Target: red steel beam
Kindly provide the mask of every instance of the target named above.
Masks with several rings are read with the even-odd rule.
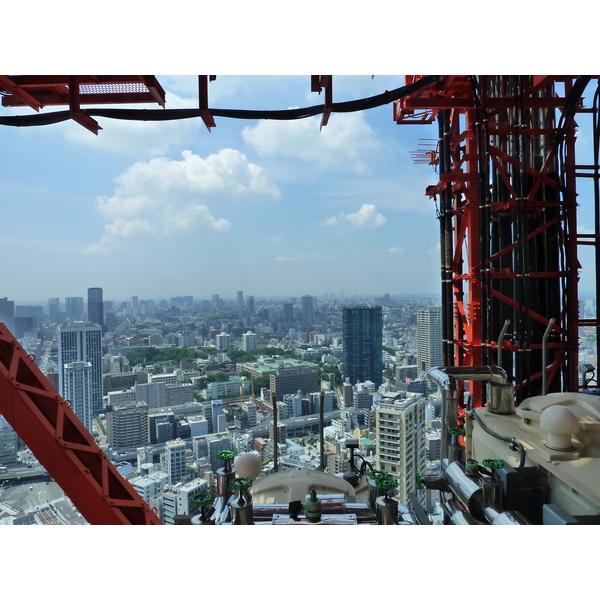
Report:
[[[90,524],[117,525],[157,525],[163,523],[143,500],[128,481],[123,478],[105,454],[96,444],[93,437],[35,364],[33,356],[27,354],[4,324],[0,322],[0,412],[19,436],[77,507]]]

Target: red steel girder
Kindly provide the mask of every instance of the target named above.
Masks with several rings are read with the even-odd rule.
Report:
[[[209,81],[215,80],[216,76],[199,75],[198,79],[199,81],[199,105],[200,115],[209,132],[210,132],[212,128],[217,126],[213,116],[209,109],[208,96],[208,87]]]
[[[153,525],[162,524],[160,520],[139,495],[128,481],[123,478],[105,454],[97,445],[89,432],[35,364],[33,357],[27,354],[4,324],[0,322],[0,412],[23,441],[91,524],[116,525],[120,524]]]
[[[333,100],[332,91],[332,83],[333,79],[331,75],[313,75],[311,78],[311,91],[321,93],[321,89],[325,91],[324,98],[324,108],[320,125],[320,129],[321,129],[328,124],[329,118],[332,111]]]
[[[121,76],[109,75],[76,75],[80,86],[88,86],[86,93],[81,93],[81,103],[86,105],[99,104],[157,103],[161,106],[165,107],[165,91],[155,77],[150,75],[125,75]],[[0,76],[0,86],[12,95],[2,97],[2,105],[7,107],[28,106],[35,108],[34,103],[40,108],[53,105],[69,105],[69,89],[71,75],[49,75],[47,76]]]

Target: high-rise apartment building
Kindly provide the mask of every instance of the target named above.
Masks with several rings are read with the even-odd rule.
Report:
[[[15,336],[15,318],[14,301],[10,300],[6,297],[0,299],[0,322],[3,322],[11,332]]]
[[[71,408],[82,423],[91,433],[93,416],[92,403],[92,365],[88,362],[79,361],[70,363],[64,364],[63,381],[63,397],[71,403]]]
[[[59,382],[59,392],[64,398],[64,368],[66,364],[76,362],[91,362],[91,405],[92,413],[102,412],[103,408],[102,347],[102,334],[101,327],[88,322],[73,322],[58,327],[58,360]]]
[[[104,331],[104,317],[103,294],[102,288],[96,287],[88,289],[88,320],[92,323],[101,326],[103,333]]]
[[[343,339],[343,361],[344,377],[349,379],[351,384],[361,382],[372,381],[377,387],[383,383],[383,326],[382,309],[379,305],[374,307],[366,306],[360,307],[344,307],[342,317]]]
[[[107,442],[112,448],[119,449],[128,449],[146,445],[149,443],[149,427],[148,408],[145,403],[133,403],[123,406],[114,406],[108,405],[106,408],[106,432]]]
[[[257,349],[257,335],[249,330],[248,332],[242,335],[242,347],[243,351],[247,352],[256,351]]]
[[[223,351],[230,349],[231,345],[231,335],[225,332],[221,332],[215,336],[216,347],[220,350]]]
[[[376,413],[377,469],[386,471],[397,481],[398,499],[405,504],[408,500],[408,492],[416,493],[416,473],[422,474],[426,467],[427,461],[426,438],[426,397],[416,395],[410,398],[382,403],[377,406]]]
[[[442,366],[443,356],[442,323],[442,312],[440,307],[430,307],[417,310],[417,367],[419,371],[427,371],[433,367]]]

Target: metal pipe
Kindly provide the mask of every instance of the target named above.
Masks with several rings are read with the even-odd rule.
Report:
[[[442,507],[449,520],[455,525],[478,525],[479,523],[469,512],[461,510],[458,505],[454,500],[449,499],[447,500],[442,500]]]
[[[496,506],[485,507],[484,511],[486,519],[493,525],[527,525],[532,524],[522,515],[516,511],[504,511]]]
[[[376,501],[377,525],[395,525],[398,521],[398,503],[395,499],[384,496],[380,496]]]
[[[482,508],[483,492],[478,480],[467,476],[463,466],[460,462],[456,462],[449,464],[447,459],[443,459],[442,464],[448,485],[454,494],[459,498],[461,502],[469,511],[474,518],[480,521],[484,521],[484,516]]]
[[[323,389],[320,394],[319,420],[320,446],[320,470],[325,472],[325,463],[324,440],[324,402],[325,394]]]
[[[449,429],[456,427],[458,416],[458,391],[457,380],[474,380],[487,381],[493,386],[506,386],[508,382],[507,374],[502,368],[495,366],[449,366],[431,368],[427,373],[427,377],[433,381],[440,389],[442,393],[442,417],[443,425],[441,434],[442,458],[448,458],[449,438]]]
[[[273,416],[274,438],[273,442],[274,444],[274,455],[273,453],[274,461],[274,473],[278,472],[278,434],[277,411],[277,405],[276,394],[273,392],[271,396],[273,411]]]
[[[547,340],[551,330],[557,319],[551,318],[545,331],[542,340],[542,395],[546,395],[547,387]]]
[[[501,368],[502,366],[502,349],[503,341],[509,326],[511,322],[509,319],[506,319],[498,339],[498,351],[497,366]]]

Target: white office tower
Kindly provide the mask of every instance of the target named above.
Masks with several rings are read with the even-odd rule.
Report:
[[[410,394],[411,398],[382,403],[376,407],[377,470],[383,470],[392,476],[398,483],[398,499],[405,504],[408,500],[408,492],[416,493],[416,473],[423,474],[427,464],[426,439],[426,408],[427,400],[425,396]]]
[[[249,330],[248,332],[242,335],[242,349],[246,352],[257,351],[257,335]]]
[[[212,433],[217,433],[220,431],[219,426],[219,417],[225,418],[223,408],[223,404],[221,400],[215,400],[211,402],[211,415]]]
[[[417,310],[417,367],[418,371],[427,371],[433,367],[443,366],[442,313],[440,307],[430,307]]]
[[[176,439],[174,440],[170,440],[165,443],[165,460],[167,472],[169,476],[169,483],[173,484],[184,481],[186,477],[186,443],[180,439]]]
[[[68,363],[64,365],[63,381],[64,387],[63,398],[71,403],[71,408],[82,423],[91,433],[93,417],[92,404],[92,365],[88,362],[79,361],[79,362]]]
[[[58,327],[58,350],[59,392],[64,398],[64,366],[69,363],[80,362],[89,362],[91,366],[91,410],[93,415],[104,411],[103,398],[102,353],[102,330],[100,326],[87,322],[75,321]]]

